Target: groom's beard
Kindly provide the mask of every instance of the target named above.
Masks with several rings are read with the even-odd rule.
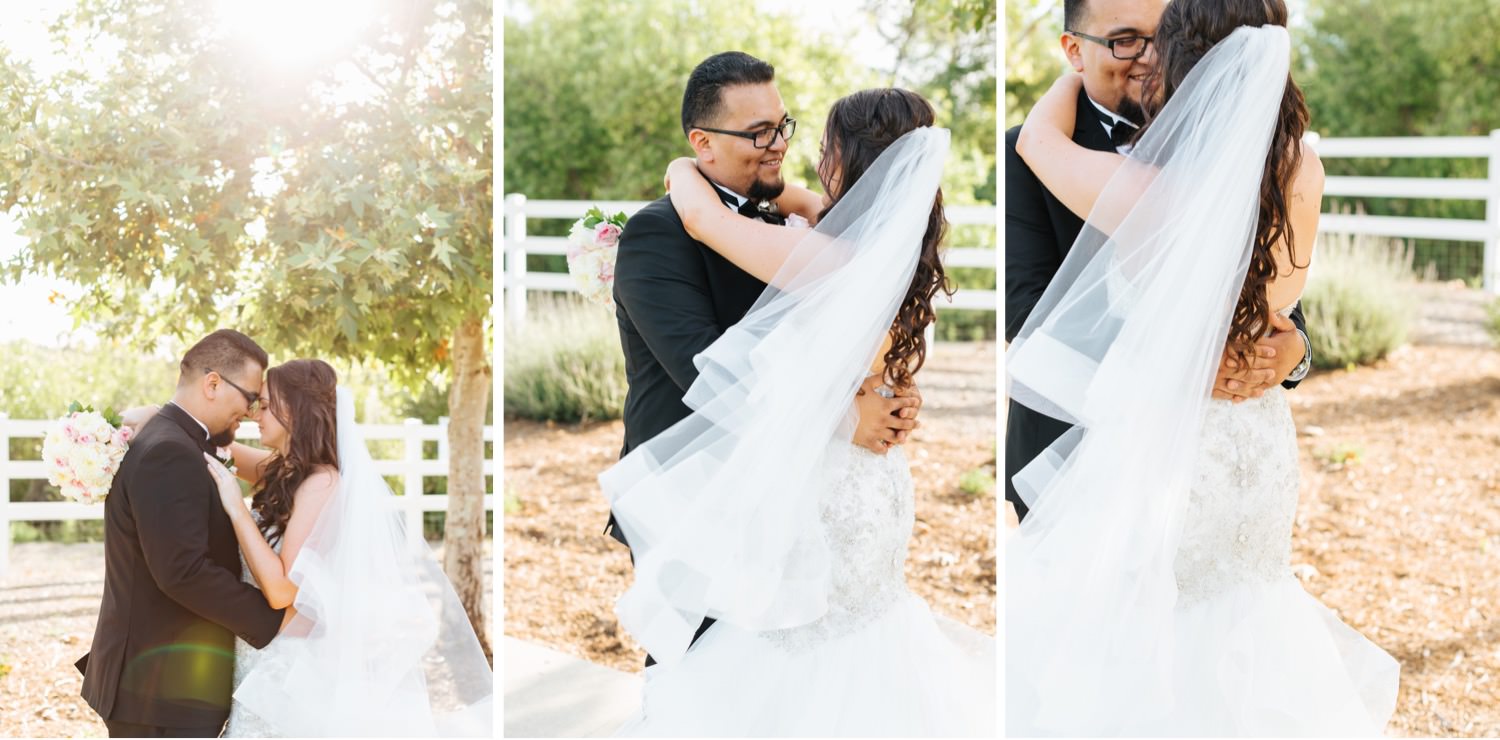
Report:
[[[764,201],[773,200],[781,195],[785,187],[784,180],[779,179],[773,182],[767,182],[756,178],[752,183],[745,195],[752,201]]]
[[[1137,101],[1128,97],[1122,97],[1115,113],[1138,127],[1144,123],[1145,119],[1145,114],[1141,104]]]
[[[235,441],[238,425],[236,424],[227,429],[209,437],[208,442],[216,447],[227,447]]]

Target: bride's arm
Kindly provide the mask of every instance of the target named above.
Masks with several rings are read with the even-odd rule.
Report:
[[[290,607],[295,599],[298,587],[286,576],[323,507],[337,488],[338,474],[330,471],[319,471],[308,477],[295,492],[292,515],[281,537],[281,551],[278,555],[267,542],[253,518],[247,503],[240,493],[239,484],[222,464],[205,455],[220,490],[221,503],[231,520],[238,543],[248,565],[269,605],[278,609]]]
[[[818,216],[824,207],[825,203],[822,195],[802,186],[789,183],[785,185],[781,195],[774,199],[778,211],[784,215],[796,214],[804,218],[811,224],[816,225]]]
[[[1078,145],[1072,139],[1077,118],[1078,97],[1082,87],[1082,77],[1074,72],[1058,79],[1027,116],[1017,138],[1016,151],[1049,192],[1081,218],[1087,218],[1108,182],[1125,160],[1125,156],[1112,152],[1094,151]]]
[[[798,244],[812,233],[806,230],[774,225],[742,216],[726,207],[714,192],[713,186],[699,173],[691,158],[678,158],[669,167],[668,175],[671,186],[671,201],[689,235],[702,242],[746,272],[766,283],[771,283]]]

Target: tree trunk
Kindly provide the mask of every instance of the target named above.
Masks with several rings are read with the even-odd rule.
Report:
[[[492,370],[484,348],[483,317],[470,316],[461,323],[453,338],[451,350],[453,376],[450,383],[448,440],[449,444],[448,507],[444,537],[444,570],[453,583],[486,656],[492,659],[492,652],[485,627],[486,604],[484,584],[484,547],[486,524],[484,504],[485,487],[483,468],[483,428],[489,403]]]

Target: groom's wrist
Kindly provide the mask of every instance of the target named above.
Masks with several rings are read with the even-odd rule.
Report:
[[[1297,333],[1302,341],[1304,348],[1304,355],[1300,362],[1296,365],[1286,378],[1286,382],[1298,382],[1304,379],[1309,374],[1311,367],[1311,359],[1312,351],[1310,340],[1304,331],[1298,328]]]

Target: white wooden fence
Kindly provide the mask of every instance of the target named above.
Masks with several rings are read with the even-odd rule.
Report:
[[[1324,160],[1335,158],[1487,158],[1487,179],[1367,177],[1329,176],[1326,181],[1325,196],[1423,199],[1482,200],[1487,204],[1485,220],[1476,220],[1333,214],[1324,214],[1319,222],[1321,231],[1390,237],[1482,242],[1483,246],[1483,288],[1490,293],[1500,292],[1500,130],[1494,130],[1487,136],[1451,137],[1320,138],[1311,133],[1306,139]]]
[[[504,262],[503,285],[506,296],[507,321],[523,323],[527,314],[527,291],[577,292],[575,284],[566,272],[532,273],[526,267],[527,254],[565,255],[567,247],[566,237],[529,236],[527,232],[527,219],[557,219],[573,221],[583,216],[589,208],[597,206],[606,213],[623,212],[630,216],[648,203],[643,201],[528,200],[523,193],[506,195],[504,207]],[[947,268],[962,267],[997,269],[995,249],[969,246],[947,248],[944,263]],[[948,304],[939,298],[934,307],[971,310],[997,310],[996,290],[959,289]],[[944,211],[951,225],[996,225],[996,210],[987,206],[947,206]]]
[[[424,512],[447,511],[448,495],[422,495],[423,477],[447,477],[449,463],[446,418],[435,425],[426,425],[416,419],[408,419],[402,424],[360,425],[367,440],[399,440],[404,443],[401,459],[375,459],[374,464],[378,473],[388,476],[401,476],[404,481],[393,502],[404,514],[407,531],[421,533]],[[0,413],[0,579],[8,572],[11,541],[11,521],[100,520],[105,507],[64,501],[52,502],[10,502],[10,481],[44,479],[48,477],[42,460],[10,460],[10,440],[18,438],[43,439],[50,421],[12,420]],[[259,439],[259,429],[253,422],[244,422],[237,433],[240,440]],[[437,459],[423,459],[423,444],[427,441],[437,441]],[[492,455],[483,462],[485,475],[494,475],[494,461]],[[483,440],[495,441],[495,429],[485,426]],[[485,510],[493,510],[493,493],[485,496]]]

